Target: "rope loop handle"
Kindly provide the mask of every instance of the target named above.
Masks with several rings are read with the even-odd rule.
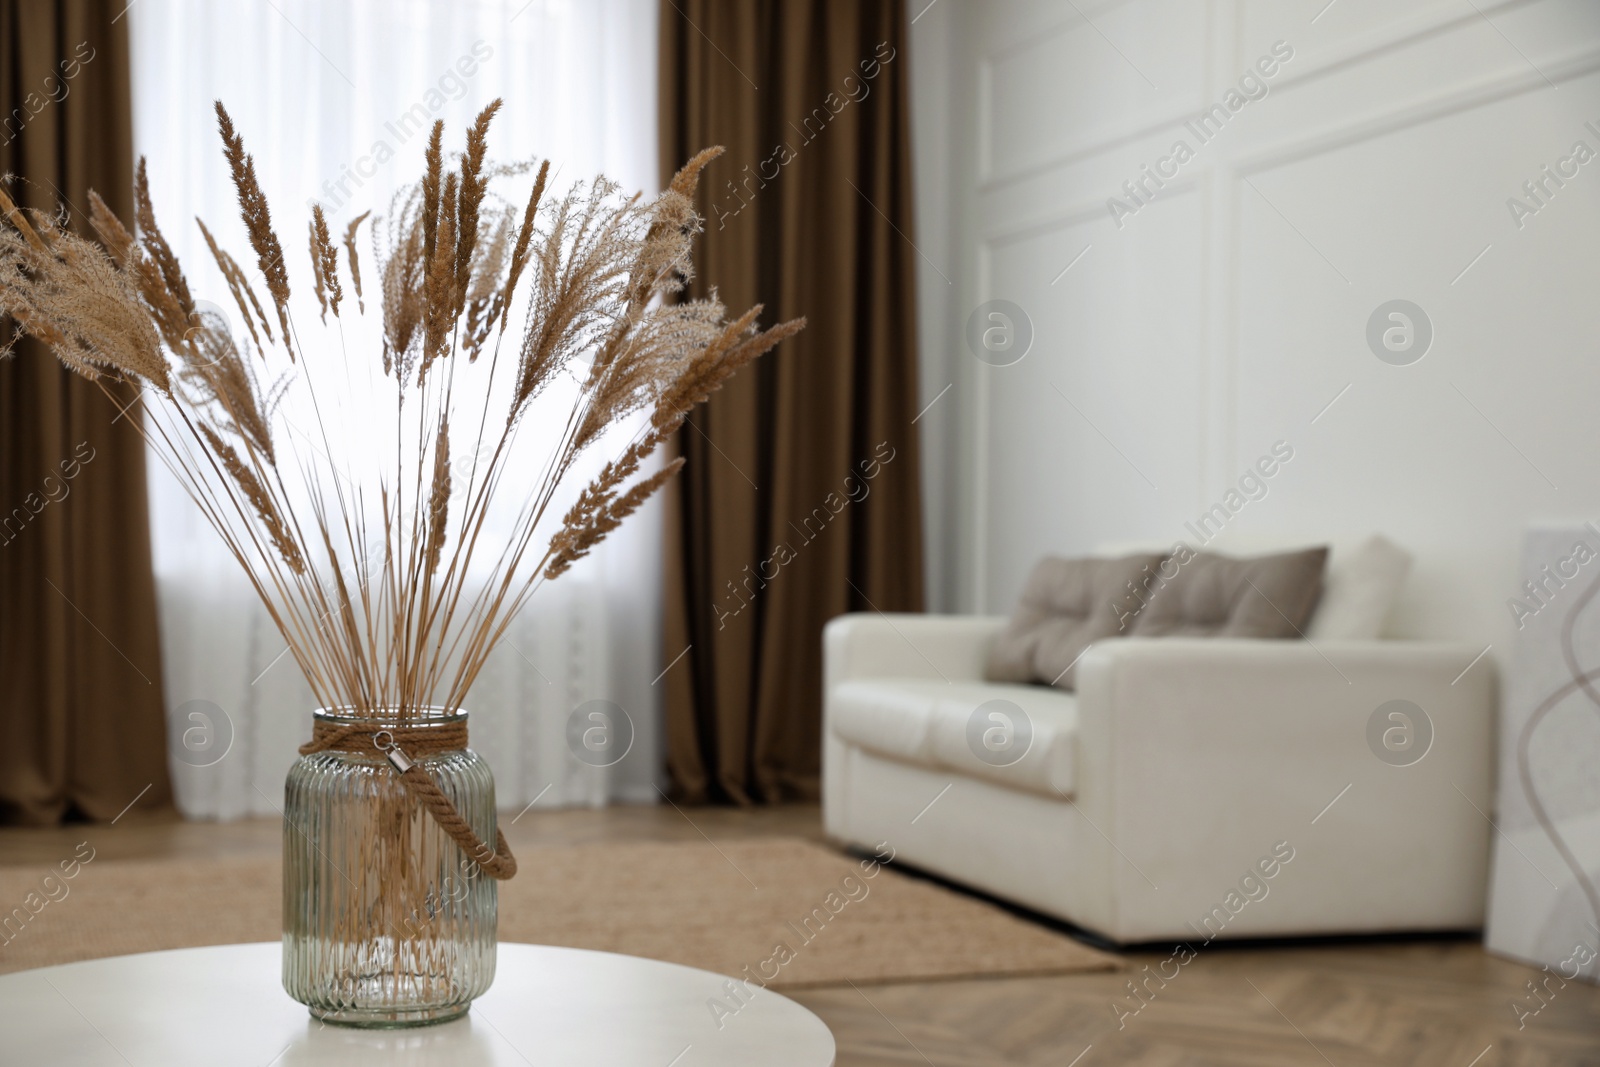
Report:
[[[397,727],[374,730],[369,726],[356,724],[337,726],[319,721],[314,726],[313,739],[298,749],[303,756],[330,750],[377,753],[385,757],[401,782],[428,810],[439,825],[486,874],[497,880],[508,880],[517,873],[517,864],[503,833],[497,827],[495,847],[491,850],[461,815],[456,807],[421,766],[414,762],[400,745],[403,739],[414,753],[425,754],[466,748],[466,723],[411,728]]]

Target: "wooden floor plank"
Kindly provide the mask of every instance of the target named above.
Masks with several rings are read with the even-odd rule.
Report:
[[[840,1067],[1073,1067],[1292,1067],[1600,1067],[1600,989],[1573,981],[1520,1029],[1511,1005],[1526,995],[1525,983],[1541,971],[1487,954],[1469,938],[1349,942],[1209,946],[1135,1013],[1119,1019],[1113,1003],[1129,1004],[1127,981],[1170,955],[1161,949],[1122,953],[1130,969],[1114,973],[811,988],[790,994],[826,1020],[838,1039]],[[803,806],[752,811],[662,806],[561,812],[529,811],[506,828],[512,845],[633,840],[726,840],[777,835],[822,837],[818,810]],[[90,836],[100,857],[147,859],[259,854],[280,849],[281,827],[275,818],[220,824],[142,819],[131,814],[116,825],[0,830],[0,865],[52,864]]]

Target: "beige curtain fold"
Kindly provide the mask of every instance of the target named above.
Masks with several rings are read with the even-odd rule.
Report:
[[[0,369],[0,674],[0,820],[31,825],[51,824],[69,816],[108,821],[137,800],[136,810],[170,809],[160,653],[146,501],[144,444],[132,423],[138,412],[121,413],[134,392],[113,384],[110,399],[94,384],[66,371],[49,353],[23,340]],[[132,221],[132,140],[127,19],[118,17],[127,0],[0,0],[0,171],[14,175],[8,191],[22,205],[46,210],[67,202],[75,229],[89,233],[82,213],[89,187],[98,191],[124,220]],[[4,343],[12,339],[14,324],[0,323]]]
[[[665,645],[666,724],[669,768],[675,790],[684,800],[748,803],[817,797],[820,767],[822,626],[833,616],[853,610],[917,611],[922,605],[922,546],[916,413],[915,252],[909,157],[904,5],[856,0],[664,0],[660,13],[663,177],[703,146],[722,143],[728,152],[705,171],[697,200],[707,226],[697,243],[694,296],[707,295],[713,282],[730,309],[764,303],[763,324],[805,315],[809,328],[740,375],[691,418],[678,440],[687,465],[668,496]]]

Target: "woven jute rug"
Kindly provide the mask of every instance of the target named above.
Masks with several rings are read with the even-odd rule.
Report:
[[[862,982],[1094,971],[1115,968],[1115,958],[977,899],[799,838],[767,838],[743,841],[591,844],[521,849],[519,875],[500,886],[499,939],[613,951],[681,963],[782,988]],[[0,868],[0,918],[10,917],[0,939],[0,973],[122,953],[277,939],[280,935],[281,872],[278,859],[224,857],[213,860],[98,860],[81,866],[69,881],[50,869]]]

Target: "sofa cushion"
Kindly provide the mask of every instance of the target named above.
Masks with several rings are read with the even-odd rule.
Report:
[[[1239,559],[1214,553],[1179,551],[1162,563],[1148,603],[1137,613],[1130,629],[1134,637],[1174,636],[1253,638],[1288,638],[1301,636],[1320,595],[1327,548],[1323,546],[1283,554]]]
[[[1352,552],[1336,549],[1330,562],[1323,593],[1306,631],[1310,640],[1374,640],[1381,637],[1384,626],[1412,564],[1412,555],[1380,535],[1374,535]]]
[[[950,683],[912,679],[881,678],[841,682],[831,691],[829,711],[831,730],[843,740],[883,756],[976,777],[1058,799],[1075,794],[1078,743],[1076,698],[1071,694],[1040,686],[985,683]]]
[[[985,675],[990,681],[1020,683],[1041,682],[1069,690],[1075,689],[1075,662],[1092,642],[1123,633],[1141,604],[1163,558],[1160,553],[1139,553],[1115,559],[1043,559],[1033,568],[1011,621],[991,644]]]

